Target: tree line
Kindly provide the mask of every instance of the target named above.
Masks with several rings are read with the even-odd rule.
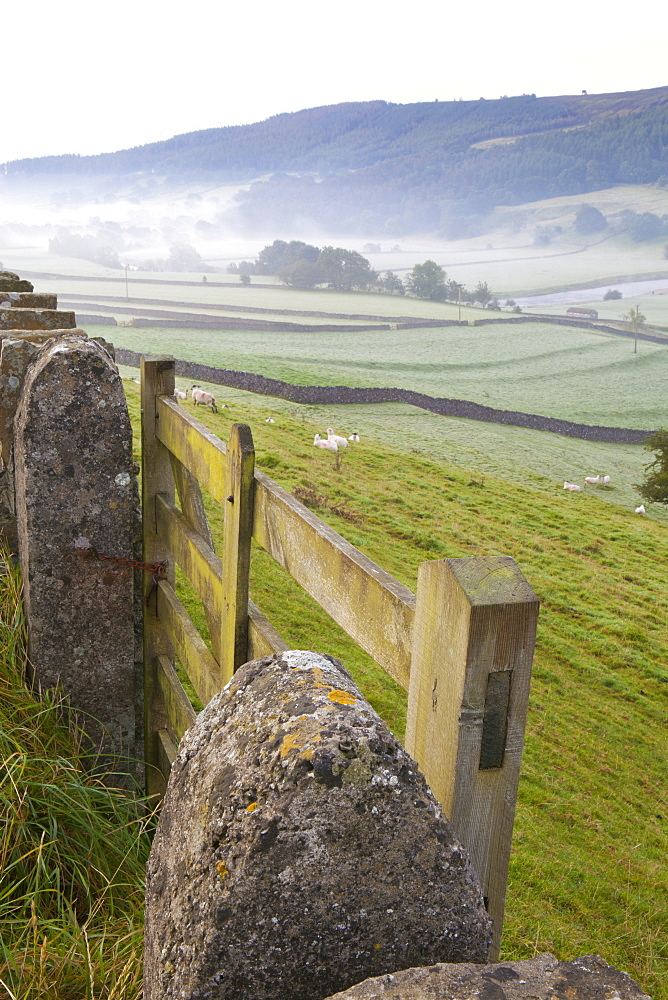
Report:
[[[462,284],[448,278],[444,269],[434,261],[428,260],[415,266],[403,279],[392,271],[380,272],[371,268],[369,260],[356,251],[330,246],[322,248],[297,240],[290,241],[277,240],[260,251],[256,260],[229,264],[227,273],[237,273],[245,284],[249,283],[251,275],[274,275],[291,288],[310,289],[324,285],[335,290],[374,290],[401,295],[408,293],[416,297],[434,301],[453,301],[479,304],[483,306],[499,306],[487,282],[479,282],[473,290],[469,290]]]

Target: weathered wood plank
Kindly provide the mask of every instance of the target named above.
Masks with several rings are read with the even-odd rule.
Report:
[[[419,570],[406,736],[407,751],[416,759],[461,842],[466,846],[481,882],[488,910],[494,919],[493,957],[498,955],[503,922],[506,886],[538,612],[538,600],[510,556],[443,560],[423,563]],[[498,672],[509,672],[511,677],[490,683],[489,676]]]
[[[186,693],[170,660],[161,656],[158,660],[157,684],[164,707],[168,725],[167,727],[177,742],[191,725],[195,722],[196,714],[190,703]]]
[[[158,614],[171,644],[204,706],[220,689],[220,667],[208,649],[171,586],[162,580],[158,585],[157,592]]]
[[[220,439],[195,417],[180,407],[173,398],[173,393],[171,397],[162,397],[157,402],[157,411],[158,417],[156,433],[161,442],[198,480],[203,488],[222,504],[225,502],[225,491],[226,447]]]
[[[256,470],[253,536],[360,646],[364,649],[403,687],[409,687],[411,632],[414,615],[415,597],[411,592],[360,552],[293,497],[262,473]]]
[[[249,599],[248,606],[248,650],[247,659],[250,660],[286,651],[290,648],[277,631],[254,603]]]
[[[244,424],[234,424],[231,429],[226,451],[227,455],[222,560],[222,605],[220,647],[220,660],[223,685],[230,679],[235,670],[248,660],[248,605],[255,455],[253,440],[250,428]]]
[[[156,734],[157,754],[157,765],[163,777],[166,784],[177,753],[177,748],[170,735],[166,729],[159,729]]]
[[[159,492],[172,503],[174,499],[174,484],[168,452],[156,438],[157,396],[174,393],[174,359],[163,355],[141,357],[142,461],[143,554],[144,563],[153,564],[169,559],[169,553],[158,535],[155,517],[156,504],[155,499]],[[144,606],[144,714],[146,773],[146,789],[149,794],[162,794],[163,788],[159,773],[159,742],[155,734],[167,724],[157,696],[157,658],[161,656],[172,657],[172,648],[158,618],[155,598],[151,598]],[[151,574],[144,573],[144,593],[151,585]],[[172,560],[167,571],[167,580],[174,581],[174,569]]]
[[[183,513],[163,495],[158,494],[156,498],[156,520],[158,532],[175,560],[189,580],[199,596],[219,621],[222,613],[221,579],[222,575],[221,561],[213,550],[199,533],[194,530]]]
[[[199,483],[188,469],[170,453],[172,468],[180,501],[182,511],[191,525],[213,552],[214,545]],[[216,659],[220,662],[220,608],[216,612],[208,603],[206,599],[202,596],[205,614]]]

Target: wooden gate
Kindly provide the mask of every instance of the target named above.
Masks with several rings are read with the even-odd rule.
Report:
[[[415,758],[476,868],[496,931],[492,958],[498,955],[538,611],[538,600],[511,557],[446,559],[420,565],[416,596],[255,467],[251,428],[235,423],[226,445],[175,401],[174,359],[166,356],[142,357],[142,466],[145,563],[169,562],[145,609],[145,727],[148,791],[161,794],[181,736],[196,717],[174,667],[177,659],[204,704],[227,682],[240,664],[289,647],[248,596],[252,538],[265,549],[382,668],[408,691],[406,749]],[[209,650],[177,596],[174,583],[175,564],[183,571],[204,604],[213,652]],[[225,508],[221,558],[214,551],[200,488]]]

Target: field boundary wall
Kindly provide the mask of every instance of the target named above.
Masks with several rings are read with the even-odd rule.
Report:
[[[194,362],[176,359],[176,375],[255,393],[286,399],[292,402],[308,405],[364,404],[392,402],[406,403],[441,415],[522,427],[555,433],[590,441],[639,444],[655,431],[581,424],[541,415],[498,409],[466,400],[437,397],[399,388],[363,388],[340,386],[301,386],[249,372],[214,368]],[[116,363],[132,367],[140,367],[142,354],[123,348],[116,348]]]

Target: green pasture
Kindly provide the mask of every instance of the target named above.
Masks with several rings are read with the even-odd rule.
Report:
[[[632,341],[608,333],[536,323],[525,324],[338,333],[294,333],[190,330],[150,328],[112,330],[116,346],[153,353],[163,353],[217,367],[245,370],[299,384],[398,387],[437,396],[471,400],[491,407],[540,414],[583,423],[652,429],[666,422],[666,380],[668,373],[668,346],[641,341],[635,354]],[[102,333],[104,328],[89,327],[90,333]]]
[[[594,952],[633,975],[656,1000],[666,1000],[668,881],[665,865],[668,813],[665,779],[668,750],[667,534],[665,524],[601,502],[600,493],[573,495],[539,478],[515,483],[440,457],[399,448],[370,436],[344,453],[338,472],[331,456],[312,447],[313,433],[324,426],[303,408],[273,410],[277,423],[266,425],[267,406],[247,395],[216,415],[198,408],[198,416],[224,440],[234,420],[251,424],[260,467],[404,584],[415,590],[418,566],[423,560],[489,554],[512,555],[542,601],[513,851],[502,957],[510,960],[549,950],[564,959]],[[340,657],[391,728],[401,736],[405,717],[405,695],[260,551],[254,552],[251,595],[293,647],[315,649]],[[132,413],[138,414],[138,386],[126,381]],[[211,504],[214,537],[221,536],[220,512]]]
[[[150,353],[164,353],[218,367],[252,371],[298,384],[369,386],[396,386],[438,396],[467,399],[492,407],[538,413],[579,422],[653,430],[668,423],[666,403],[667,347],[640,341],[635,355],[632,340],[569,327],[535,324],[516,326],[494,326],[335,334],[291,334],[118,328],[112,332],[116,345]],[[299,418],[316,423],[321,431],[333,425],[349,433],[356,429],[373,448],[383,442],[401,451],[457,462],[477,472],[529,483],[548,491],[563,491],[564,479],[582,484],[586,475],[611,474],[611,488],[592,490],[597,499],[633,510],[641,501],[633,486],[640,481],[648,457],[640,446],[593,442],[513,426],[445,417],[409,405],[396,403],[335,406],[298,406],[287,401],[210,384],[210,392],[231,404],[249,404],[266,414],[299,414]],[[650,510],[652,516],[668,522],[668,511],[656,504]],[[569,492],[567,500],[576,504],[580,498]]]

